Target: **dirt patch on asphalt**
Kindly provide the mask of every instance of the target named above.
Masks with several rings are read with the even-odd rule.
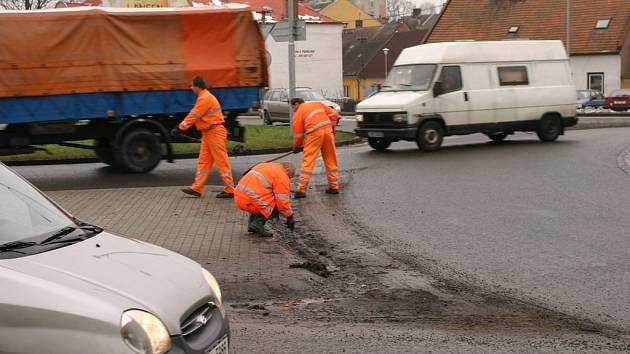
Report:
[[[314,319],[325,321],[376,322],[406,323],[451,330],[498,331],[522,331],[547,334],[554,333],[595,334],[604,338],[608,349],[619,350],[630,350],[630,343],[626,339],[628,334],[624,329],[608,326],[554,311],[539,304],[518,299],[502,293],[491,292],[478,285],[457,280],[443,278],[433,273],[424,260],[402,258],[388,250],[378,235],[372,234],[354,218],[351,211],[344,208],[339,197],[319,196],[323,191],[322,186],[315,186],[308,198],[294,204],[299,219],[296,229],[292,232],[280,227],[276,228],[276,235],[310,264],[306,269],[327,270],[326,278],[320,278],[319,286],[313,288],[312,300],[294,299],[290,306],[266,306],[272,311],[279,311],[290,318]]]

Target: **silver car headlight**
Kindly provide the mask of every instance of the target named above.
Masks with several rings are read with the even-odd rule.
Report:
[[[335,103],[333,106],[333,109],[338,112],[340,112],[341,108],[340,110],[340,105]]]
[[[364,115],[362,114],[356,114],[356,116],[355,117],[357,122],[363,122],[364,120]]]
[[[407,122],[407,114],[405,113],[401,113],[397,114],[394,114],[393,117],[392,116],[394,122],[399,123],[403,123]]]
[[[156,316],[144,311],[136,310],[130,310],[123,313],[121,320],[121,335],[123,340],[134,353],[143,354],[163,354],[167,352],[171,349],[171,341],[169,331],[161,320]]]
[[[209,272],[206,269],[202,268],[202,273],[204,278],[215,297],[218,305],[220,306],[222,303],[222,294],[218,283],[215,277]]]

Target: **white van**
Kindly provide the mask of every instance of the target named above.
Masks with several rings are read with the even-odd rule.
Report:
[[[471,41],[428,44],[407,48],[400,54],[380,91],[357,105],[357,135],[368,138],[369,145],[376,150],[386,150],[391,143],[399,140],[416,141],[421,150],[434,151],[440,148],[444,136],[483,133],[495,141],[500,141],[516,131],[535,131],[542,141],[553,141],[564,133],[564,127],[576,125],[575,93],[567,54],[561,41],[519,41],[477,42]]]

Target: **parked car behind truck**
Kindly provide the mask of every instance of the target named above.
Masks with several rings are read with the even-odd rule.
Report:
[[[440,148],[444,136],[477,133],[485,133],[491,140],[500,141],[517,131],[535,131],[542,141],[554,141],[565,132],[563,128],[577,124],[575,108],[575,88],[572,83],[568,58],[561,41],[504,41],[500,42],[459,42],[428,44],[407,48],[400,54],[379,93],[357,104],[357,135],[367,138],[371,147],[378,150],[387,149],[391,143],[399,140],[416,141],[419,148],[425,151],[434,151]]]
[[[275,122],[289,122],[289,113],[290,107],[289,100],[288,89],[271,89],[264,95],[264,99],[260,111],[261,118],[265,124],[269,125]],[[325,98],[320,91],[309,88],[296,88],[296,98],[301,98],[307,102],[312,101],[319,101],[339,112],[341,108],[338,104],[331,101]]]
[[[237,114],[250,110],[259,100],[259,90],[268,83],[264,40],[249,8],[241,5],[228,8],[148,9],[122,9],[88,8],[47,10],[32,12],[0,12],[0,126],[6,125],[0,132],[0,154],[30,153],[36,144],[60,144],[93,149],[102,162],[133,172],[148,172],[157,166],[162,156],[162,146],[166,146],[168,158],[172,162],[172,140],[168,133],[191,110],[196,98],[190,90],[191,79],[197,75],[203,76],[211,91],[219,100],[227,117],[227,126],[231,139],[242,140],[243,130],[236,121]],[[93,139],[94,145],[77,145],[72,141]]]

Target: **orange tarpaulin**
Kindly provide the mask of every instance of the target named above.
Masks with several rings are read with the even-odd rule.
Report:
[[[33,96],[80,93],[187,89],[194,75],[202,75],[210,87],[267,86],[267,70],[264,41],[249,8],[226,9],[191,8],[187,9],[121,9],[81,8],[73,9],[0,13],[0,97]]]

